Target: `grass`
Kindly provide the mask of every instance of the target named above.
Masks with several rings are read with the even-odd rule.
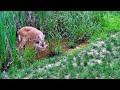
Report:
[[[1,41],[0,52],[1,50],[0,55],[1,62],[0,65],[0,70],[2,68],[2,64],[5,60],[7,58],[6,55],[8,54],[7,51],[8,50],[9,50],[11,54],[10,58],[11,58],[13,62],[15,55],[16,51],[15,53],[15,47],[14,49],[16,41],[14,40],[16,40],[15,33],[16,33],[15,29],[15,25],[14,22],[15,24],[13,16],[14,15],[13,12],[9,11],[8,13],[3,11],[0,12],[1,17],[0,20],[1,18],[0,29],[1,27],[0,32]],[[6,44],[8,43],[10,48],[8,48]],[[5,41],[8,39],[8,42]],[[15,54],[12,53],[13,51],[14,53]]]
[[[120,45],[119,36],[120,25],[119,12],[113,12],[107,11],[109,12],[91,11],[79,11],[81,12],[69,11],[70,12],[65,11],[43,12],[45,11],[37,12],[36,14],[38,19],[37,24],[43,25],[41,26],[42,30],[45,34],[48,41],[54,43],[52,49],[51,47],[51,51],[59,55],[51,58],[45,58],[38,62],[35,58],[34,50],[30,49],[32,50],[26,48],[25,52],[21,54],[21,53],[16,50],[15,46],[16,34],[15,36],[16,31],[16,27],[14,17],[12,16],[16,15],[20,18],[20,22],[21,26],[24,26],[24,23],[25,19],[22,11],[14,13],[15,12],[9,11],[11,12],[2,12],[0,13],[1,17],[0,30],[0,37],[3,37],[0,41],[2,43],[0,47],[0,51],[1,66],[6,59],[7,50],[6,47],[6,39],[4,36],[8,37],[8,39],[10,46],[11,55],[12,61],[12,65],[7,74],[5,78],[16,78],[14,79],[29,78],[33,79],[36,78],[44,78],[49,79],[53,78],[62,79],[66,78],[73,79],[77,78],[78,79],[89,79],[89,78],[93,79],[100,78],[104,79],[113,78],[120,78],[119,73],[119,63],[120,65],[119,59],[120,59],[119,55],[120,50],[119,45]],[[84,48],[79,48],[72,52],[64,52],[62,51],[62,47],[60,41],[61,40],[67,37],[69,42],[69,46],[72,47],[76,46],[74,41],[77,39],[84,39],[86,35],[90,36],[90,42],[92,43]],[[117,33],[119,34],[115,36],[110,36],[115,34]],[[103,43],[99,41],[103,41],[105,43]]]
[[[35,79],[36,77],[36,79],[40,78],[49,79],[53,78],[60,79],[68,78],[69,79],[98,79],[107,79],[120,78],[119,73],[119,67],[120,63],[119,50],[120,52],[119,45],[120,44],[119,37],[120,33],[117,34],[115,38],[110,38],[112,37],[107,38],[104,42],[105,46],[100,46],[101,49],[99,51],[99,47],[94,48],[94,44],[92,44],[90,48],[90,46],[84,47],[86,48],[81,48],[77,49],[72,53],[64,53],[64,55],[57,56],[53,58],[43,59],[45,60],[39,61],[38,61],[30,66],[30,67],[23,69],[18,70],[18,72],[12,77],[10,74],[11,78],[22,78],[29,76],[30,75],[32,76],[28,78]],[[107,48],[110,47],[106,44],[113,45],[112,48],[111,46],[112,51],[108,49],[108,51]],[[96,51],[100,54],[90,54],[90,52],[94,52]],[[105,53],[103,49],[104,48],[107,50]],[[98,60],[102,62],[100,64],[98,61]],[[114,43],[117,41],[119,44]],[[99,44],[100,40],[98,43],[94,43],[97,44]],[[105,55],[104,56],[104,57],[101,56]],[[28,72],[27,74],[25,73]],[[8,78],[10,78],[9,76]]]

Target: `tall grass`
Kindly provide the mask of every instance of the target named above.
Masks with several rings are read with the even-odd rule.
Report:
[[[101,29],[103,18],[102,19],[103,15],[103,12],[89,11],[61,11],[57,12],[51,12],[50,16],[49,14],[48,17],[48,27],[51,27],[47,29],[50,29],[51,29],[52,26],[52,33],[53,34],[57,35],[55,36],[61,37],[59,36],[64,37],[64,35],[67,35],[67,37],[70,37],[70,41],[72,39],[74,39],[72,40],[77,39],[85,35],[86,34],[90,35],[91,34]],[[51,30],[47,30],[49,31]],[[50,35],[52,36],[54,35],[52,35]]]
[[[0,73],[3,66],[3,65],[7,60],[5,59],[10,59],[11,65],[11,66],[19,68],[22,67],[20,63],[21,63],[20,58],[20,53],[17,51],[16,46],[16,22],[15,17],[20,18],[20,23],[21,27],[24,26],[24,19],[25,21],[24,15],[22,11],[19,12],[15,11],[1,11],[0,14],[0,22],[1,20],[0,25],[0,38],[1,36],[0,45],[1,43],[0,48],[0,61],[1,59],[0,64]],[[11,45],[10,46],[10,48],[7,47],[7,44]],[[10,57],[6,56],[10,53]],[[6,51],[9,49],[10,52]],[[8,38],[8,43],[7,41]]]
[[[1,59],[0,64],[0,70],[1,70],[3,62],[5,61],[7,57],[6,57],[8,53],[7,50],[8,49],[9,49],[11,53],[11,57],[9,57],[13,60],[11,61],[14,61],[15,54],[16,39],[16,34],[15,27],[14,16],[13,18],[14,13],[11,11],[7,12],[3,11],[0,12],[0,18],[1,16],[0,21],[1,19],[0,26],[0,35],[1,39],[0,54],[0,61]],[[6,44],[8,43],[6,42],[7,40],[8,38],[8,42],[10,46],[10,48],[5,47],[8,46]],[[14,54],[12,53],[13,51],[14,53]]]
[[[61,40],[65,38],[67,38],[69,42],[74,44],[75,41],[79,40],[83,40],[87,37],[86,36],[90,37],[91,36],[95,33],[99,31],[102,31],[103,30],[102,26],[103,26],[104,21],[103,17],[105,12],[95,11],[49,11],[48,13],[48,10],[46,14],[42,12],[42,16],[40,15],[38,16],[41,16],[41,20],[44,21],[44,24],[42,24],[42,28],[43,26],[44,28],[43,32],[46,34],[48,42],[51,43],[51,41],[56,41],[54,40],[58,41]],[[54,46],[50,48],[56,48],[56,46],[54,47]],[[52,49],[50,50],[54,50],[56,49]]]
[[[21,62],[25,59],[22,58],[22,61],[20,57],[20,52],[18,52],[18,50],[16,48],[16,22],[15,18],[19,19],[20,27],[23,27],[25,24],[25,19],[24,15],[22,11],[19,12],[15,11],[1,11],[0,14],[0,38],[1,36],[0,43],[0,76],[2,72],[1,73],[4,64],[6,64],[4,63],[8,61],[12,64],[10,66],[14,68],[16,68],[16,70],[24,66],[26,66],[26,63]],[[7,46],[9,45],[10,47],[8,48]],[[24,56],[27,54],[22,55]],[[7,55],[11,54],[10,55],[10,56]],[[8,65],[4,66],[7,67],[7,66]],[[8,38],[8,43],[7,41]],[[7,51],[9,50],[10,52]],[[26,58],[25,60],[27,61]],[[27,51],[26,53],[28,53]]]
[[[21,28],[22,27],[25,25],[25,18],[24,11],[15,11],[13,12],[15,15],[14,14],[15,22],[19,22]]]

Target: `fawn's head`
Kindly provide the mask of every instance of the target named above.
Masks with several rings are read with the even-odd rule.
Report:
[[[40,46],[44,47],[45,43],[46,45],[45,40],[45,35],[42,35],[44,36],[40,38],[39,43]]]

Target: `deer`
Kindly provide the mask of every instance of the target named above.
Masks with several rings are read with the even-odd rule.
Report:
[[[18,35],[17,40],[18,48],[24,48],[25,45],[27,41],[30,41],[36,43],[32,46],[36,47],[34,48],[38,50],[35,51],[38,51],[42,49],[47,47],[49,45],[46,45],[45,39],[45,35],[41,32],[43,31],[41,31],[36,28],[30,26],[26,26],[24,27],[23,27],[17,31],[17,37]]]
[[[47,43],[46,45],[46,42],[43,43],[45,44],[43,48],[42,46],[38,44],[34,44],[34,49],[35,47],[36,54],[40,54],[38,53],[43,52],[46,50],[48,50],[49,47]]]

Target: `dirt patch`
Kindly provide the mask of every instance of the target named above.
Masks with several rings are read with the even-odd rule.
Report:
[[[84,42],[84,43],[79,44],[78,43],[76,47],[71,49],[69,47],[67,51],[68,52],[72,52],[77,48],[84,47],[89,44],[88,42]]]
[[[73,52],[76,48],[83,47],[85,47],[88,43],[89,45],[89,40],[84,41],[82,42],[80,41],[76,42],[76,47],[74,48],[69,48],[68,44],[68,42],[69,44],[68,39],[64,39],[60,41],[54,43],[54,42],[50,42],[49,44],[49,48],[43,50],[36,54],[36,59],[39,60],[46,57],[53,57],[57,55],[55,52],[51,52],[50,48],[51,49],[54,48],[54,44],[56,43],[57,46],[58,42],[62,47],[62,52]],[[33,45],[35,43],[31,42],[27,42],[25,46],[25,47],[34,48]],[[22,52],[24,51],[24,48],[19,50]]]

